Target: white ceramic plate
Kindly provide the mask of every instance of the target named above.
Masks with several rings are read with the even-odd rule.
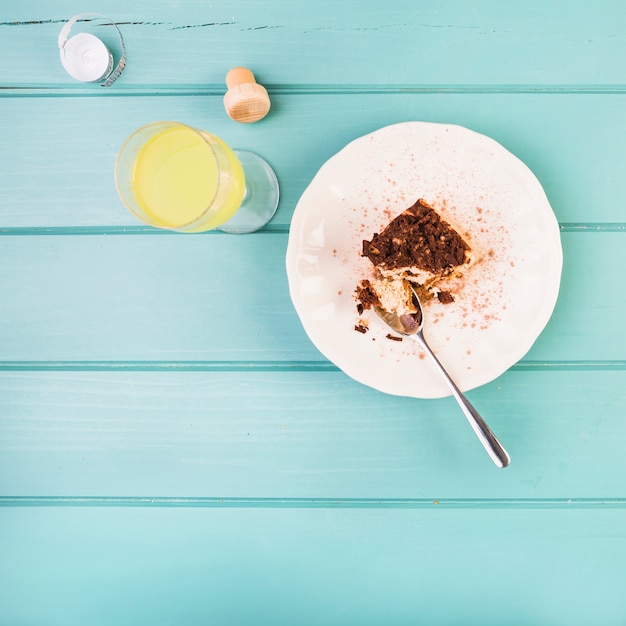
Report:
[[[493,380],[526,354],[549,320],[557,298],[562,268],[562,252],[558,224],[543,190],[531,170],[494,140],[459,126],[414,122],[391,125],[351,142],[323,165],[298,202],[291,225],[286,261],[291,297],[308,336],[322,353],[355,380],[386,393],[421,398],[434,398],[450,395],[447,388],[414,340],[388,340],[389,329],[370,310],[359,316],[354,295],[358,282],[373,275],[370,260],[361,256],[362,239],[369,239],[419,198],[423,198],[464,236],[478,260],[454,287],[455,302],[444,305],[435,300],[424,305],[424,336],[461,389],[468,390]],[[368,333],[356,332],[355,324],[368,324]]]

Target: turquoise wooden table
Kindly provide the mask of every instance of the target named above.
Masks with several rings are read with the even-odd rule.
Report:
[[[626,337],[624,332],[626,243],[626,7],[621,0],[526,2],[355,2],[256,0],[92,2],[25,0],[0,6],[0,625],[174,624],[371,625],[446,624],[626,624]],[[456,123],[494,138],[529,166],[543,186],[559,222],[564,256],[561,290],[552,318],[527,356],[494,381],[467,393],[512,454],[512,465],[500,471],[488,460],[452,399],[420,400],[383,394],[352,380],[318,351],[305,333],[289,296],[285,258],[291,220],[298,199],[321,165],[347,143],[382,126],[409,120]],[[116,195],[112,169],[123,139],[142,124],[169,118],[214,132],[232,145],[262,154],[278,173],[282,195],[275,218],[258,233],[236,236],[214,231],[193,236],[155,230],[135,220]],[[99,11],[117,22],[126,42],[127,68],[109,89],[71,79],[60,64],[56,38],[66,20],[83,11]],[[222,104],[225,72],[236,65],[250,66],[273,100],[270,114],[257,124],[241,125],[227,118]],[[244,298],[257,303],[251,317]]]

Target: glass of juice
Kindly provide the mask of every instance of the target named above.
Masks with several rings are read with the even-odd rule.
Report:
[[[218,229],[233,233],[248,233],[259,229],[271,219],[278,205],[279,191],[277,179],[270,165],[254,153],[234,150],[215,135],[178,122],[160,121],[141,127],[130,136],[119,151],[115,167],[115,176],[117,191],[127,208],[138,218],[155,227],[190,233]]]

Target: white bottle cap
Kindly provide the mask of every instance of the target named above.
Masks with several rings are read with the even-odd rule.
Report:
[[[77,80],[84,82],[95,82],[101,80],[110,73],[113,65],[113,56],[104,43],[95,36],[89,33],[79,33],[68,40],[61,51],[61,61],[68,74]]]

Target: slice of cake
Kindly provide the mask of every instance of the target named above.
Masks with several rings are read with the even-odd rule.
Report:
[[[378,305],[386,310],[400,314],[414,312],[415,308],[412,302],[412,294],[409,283],[414,287],[421,299],[427,299],[436,296],[444,305],[454,300],[454,295],[443,287],[447,279],[460,276],[470,265],[472,260],[469,246],[454,228],[440,217],[432,207],[421,199],[390,222],[380,234],[376,233],[371,240],[364,240],[362,254],[368,258],[376,269],[376,277],[361,282],[356,293],[359,311]]]

